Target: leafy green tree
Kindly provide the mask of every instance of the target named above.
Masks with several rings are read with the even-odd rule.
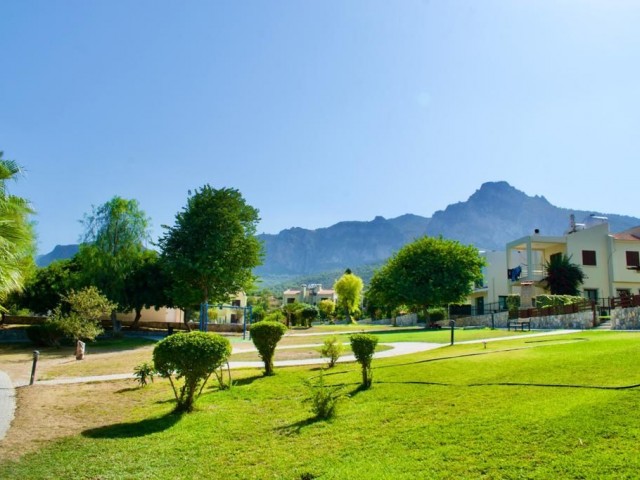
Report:
[[[257,223],[259,221],[258,210],[246,203],[239,191],[230,188],[216,189],[206,185],[189,196],[186,207],[176,215],[174,227],[166,227],[166,232],[158,242],[162,250],[161,258],[172,281],[171,296],[176,305],[186,309],[202,303],[222,303],[227,301],[230,296],[242,290],[248,290],[253,281],[252,269],[261,263],[262,253],[262,245],[255,235]]]
[[[586,277],[580,266],[571,262],[571,257],[564,254],[559,254],[551,257],[549,261],[545,263],[545,267],[547,274],[543,281],[546,283],[546,288],[553,295],[565,295],[578,296],[580,293],[580,286],[583,284]]]
[[[306,304],[298,302],[294,302],[292,303],[288,303],[282,306],[282,310],[286,318],[286,327],[297,326],[301,319],[301,311],[305,308]]]
[[[251,325],[251,338],[258,351],[258,352],[264,363],[266,376],[273,375],[273,359],[277,344],[286,332],[287,328],[282,323],[265,320]]]
[[[3,159],[0,151],[0,304],[4,304],[9,293],[13,291],[22,289],[25,279],[35,268],[34,262],[35,246],[35,237],[32,224],[29,217],[34,213],[28,201],[20,197],[9,194],[7,186],[8,181],[15,180],[21,169],[15,161]]]
[[[335,303],[331,300],[327,299],[323,299],[318,306],[320,316],[322,320],[332,319],[336,308]]]
[[[56,307],[47,323],[52,325],[66,338],[70,338],[77,342],[79,340],[93,340],[103,331],[99,320],[114,309],[115,305],[102,295],[96,287],[91,286],[78,291],[73,290],[63,297],[61,304]]]
[[[361,302],[364,285],[362,279],[354,274],[348,269],[342,277],[336,281],[333,287],[338,297],[337,305],[344,310],[348,322],[352,322],[351,315],[358,311]]]
[[[171,301],[167,294],[170,284],[169,279],[159,260],[159,254],[152,250],[146,250],[139,256],[134,259],[131,273],[126,277],[124,285],[124,296],[125,300],[123,303],[136,313],[131,328],[133,330],[137,329],[142,315],[142,308],[154,308],[158,309],[164,306],[171,306]]]
[[[155,370],[162,376],[169,379],[176,401],[176,412],[189,412],[193,410],[194,402],[202,392],[210,376],[226,362],[231,353],[231,345],[228,339],[218,334],[203,332],[191,332],[174,334],[164,339],[157,344],[153,352],[153,359]],[[182,387],[178,387],[178,382],[182,379],[183,383]]]
[[[76,257],[81,265],[81,270],[86,283],[98,287],[116,306],[111,313],[114,332],[118,330],[116,315],[117,310],[128,311],[134,308],[127,296],[127,283],[144,254],[145,244],[149,239],[149,219],[141,208],[136,200],[129,200],[116,196],[103,205],[93,208],[92,213],[85,216],[83,223],[85,230],[81,247]]]
[[[482,278],[481,269],[484,265],[484,261],[476,248],[470,245],[463,245],[456,241],[425,236],[403,247],[380,268],[373,276],[370,285],[368,295],[373,304],[393,308],[405,305],[411,309],[424,311],[431,306],[438,306],[462,301],[470,292],[475,281]]]
[[[23,291],[16,295],[15,300],[17,307],[21,308],[25,308],[37,315],[45,315],[56,307],[61,301],[62,297],[68,293],[73,289],[80,287],[79,273],[79,265],[75,259],[68,259],[55,261],[46,267],[40,268],[26,281]]]

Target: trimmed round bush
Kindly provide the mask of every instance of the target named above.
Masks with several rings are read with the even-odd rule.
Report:
[[[231,345],[228,339],[218,334],[197,331],[186,333],[180,333],[169,336],[158,343],[154,349],[153,354],[154,369],[162,376],[170,380],[176,400],[176,411],[191,411],[195,401],[202,391],[211,374],[225,362],[231,353]],[[176,387],[178,379],[183,379],[184,385],[180,388]]]
[[[252,325],[250,331],[252,340],[257,349],[259,354],[263,361],[265,366],[265,375],[273,375],[273,359],[276,346],[287,330],[286,326],[279,322],[267,321],[262,321]]]
[[[371,334],[354,334],[350,336],[350,341],[352,350],[356,359],[362,365],[362,375],[363,377],[362,386],[365,390],[370,387],[372,383],[372,379],[371,362],[379,339]]]

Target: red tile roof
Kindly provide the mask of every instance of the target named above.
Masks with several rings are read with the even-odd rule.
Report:
[[[635,227],[616,234],[613,234],[613,238],[619,240],[623,240],[640,241],[640,226]]]

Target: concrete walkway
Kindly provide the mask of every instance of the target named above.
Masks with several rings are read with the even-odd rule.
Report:
[[[15,400],[15,390],[10,378],[5,372],[0,371],[0,440],[5,436],[13,419],[16,405]]]

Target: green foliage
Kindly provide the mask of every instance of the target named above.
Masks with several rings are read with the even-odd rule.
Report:
[[[48,346],[51,347],[60,347],[60,341],[64,338],[64,334],[55,322],[46,321],[42,324],[29,326],[26,330],[27,337],[35,346],[42,347]]]
[[[535,301],[536,307],[540,308],[556,306],[565,306],[583,302],[586,300],[584,298],[579,296],[563,295],[537,295]]]
[[[307,327],[311,327],[313,321],[317,319],[319,315],[319,310],[317,306],[311,305],[305,305],[303,309],[300,312],[300,317],[301,319]]]
[[[282,323],[286,321],[286,317],[284,313],[280,310],[276,310],[267,314],[263,319],[263,321],[274,322]],[[258,321],[257,319],[256,322]]]
[[[367,389],[372,385],[372,377],[371,362],[378,342],[378,338],[369,334],[362,333],[360,334],[354,334],[350,336],[351,347],[356,359],[362,365],[362,388]]]
[[[269,376],[274,374],[273,367],[273,358],[275,353],[275,349],[278,343],[287,330],[286,326],[281,323],[266,320],[252,325],[250,331],[252,340],[257,349],[259,354],[263,361],[265,366],[265,375]]]
[[[305,385],[309,388],[310,396],[307,400],[311,403],[311,409],[314,414],[316,419],[325,420],[329,420],[335,416],[338,403],[343,394],[341,386],[330,386],[325,383],[323,371],[321,370],[316,382],[306,380]]]
[[[507,296],[506,300],[506,304],[509,311],[512,312],[516,311],[520,308],[521,302],[521,298],[519,294],[511,294]]]
[[[146,386],[149,382],[153,382],[154,376],[156,372],[154,366],[150,363],[144,362],[134,367],[134,376],[140,387]]]
[[[428,316],[429,321],[433,323],[436,322],[444,320],[447,318],[447,313],[446,309],[441,307],[436,307],[438,308],[430,308],[427,310]]]
[[[485,263],[476,248],[470,245],[463,245],[456,241],[426,236],[403,247],[379,270],[373,276],[368,293],[369,300],[376,306],[395,307],[405,305],[415,310],[462,301],[470,293],[473,283],[482,278],[481,270]]]
[[[332,319],[335,312],[336,305],[332,300],[324,299],[320,301],[318,307],[321,320],[325,320]]]
[[[157,344],[153,352],[154,369],[162,376],[169,379],[173,390],[176,402],[176,412],[188,412],[193,410],[194,401],[198,398],[211,375],[226,362],[231,352],[231,345],[228,339],[217,334],[202,332],[192,332],[174,334],[164,339]],[[179,380],[183,380],[183,387],[178,387]]]
[[[362,279],[348,270],[334,283],[333,287],[338,297],[338,306],[342,308],[346,316],[347,321],[352,321],[351,316],[353,314],[359,313],[359,307],[361,302],[364,285]]]
[[[145,244],[149,239],[149,219],[136,200],[127,200],[115,195],[111,200],[98,207],[93,207],[91,214],[85,215],[83,222],[84,230],[83,242],[76,258],[81,267],[81,272],[84,284],[97,286],[115,305],[111,315],[116,330],[115,316],[117,307],[126,312],[137,307],[131,300],[131,278],[137,266],[144,262],[142,258],[145,254]]]
[[[60,303],[62,296],[66,295],[71,289],[78,288],[80,284],[79,275],[79,265],[75,259],[55,261],[46,267],[37,269],[34,275],[29,278],[26,282],[23,290],[17,297],[16,302],[19,307],[26,308],[37,315],[45,315],[52,310]]]
[[[286,318],[287,326],[296,326],[302,322],[301,313],[303,309],[307,306],[307,304],[298,302],[294,302],[292,303],[288,303],[282,306],[282,310]]]
[[[166,231],[159,241],[162,252],[161,258],[170,278],[172,278],[171,295],[176,305],[185,308],[205,302],[211,303],[224,302],[230,296],[242,290],[248,290],[253,281],[252,269],[261,263],[262,245],[255,235],[257,222],[259,221],[258,210],[247,204],[238,190],[226,188],[216,189],[206,185],[189,196],[186,207],[176,215],[174,227],[166,227]]]
[[[22,198],[8,193],[7,182],[16,178],[21,172],[20,168],[15,161],[3,159],[3,152],[0,152],[0,303],[5,304],[7,295],[12,291],[21,290],[26,278],[34,271],[35,237],[30,216],[34,213],[28,201]]]
[[[344,346],[340,340],[335,335],[324,340],[324,344],[321,350],[321,355],[324,357],[329,358],[329,362],[328,367],[333,368],[338,360],[342,354],[344,350]]]
[[[546,288],[553,295],[563,295],[578,296],[580,292],[579,288],[583,284],[586,277],[580,266],[571,262],[571,257],[564,254],[560,254],[551,256],[550,260],[544,264],[547,274],[543,281],[546,283]]]
[[[60,304],[54,308],[52,313],[39,328],[32,329],[30,338],[34,338],[36,342],[42,342],[46,344],[57,346],[62,338],[66,338],[74,340],[92,341],[104,331],[99,323],[100,318],[108,314],[115,306],[94,287],[88,287],[78,291],[71,290],[67,295],[62,297]]]

